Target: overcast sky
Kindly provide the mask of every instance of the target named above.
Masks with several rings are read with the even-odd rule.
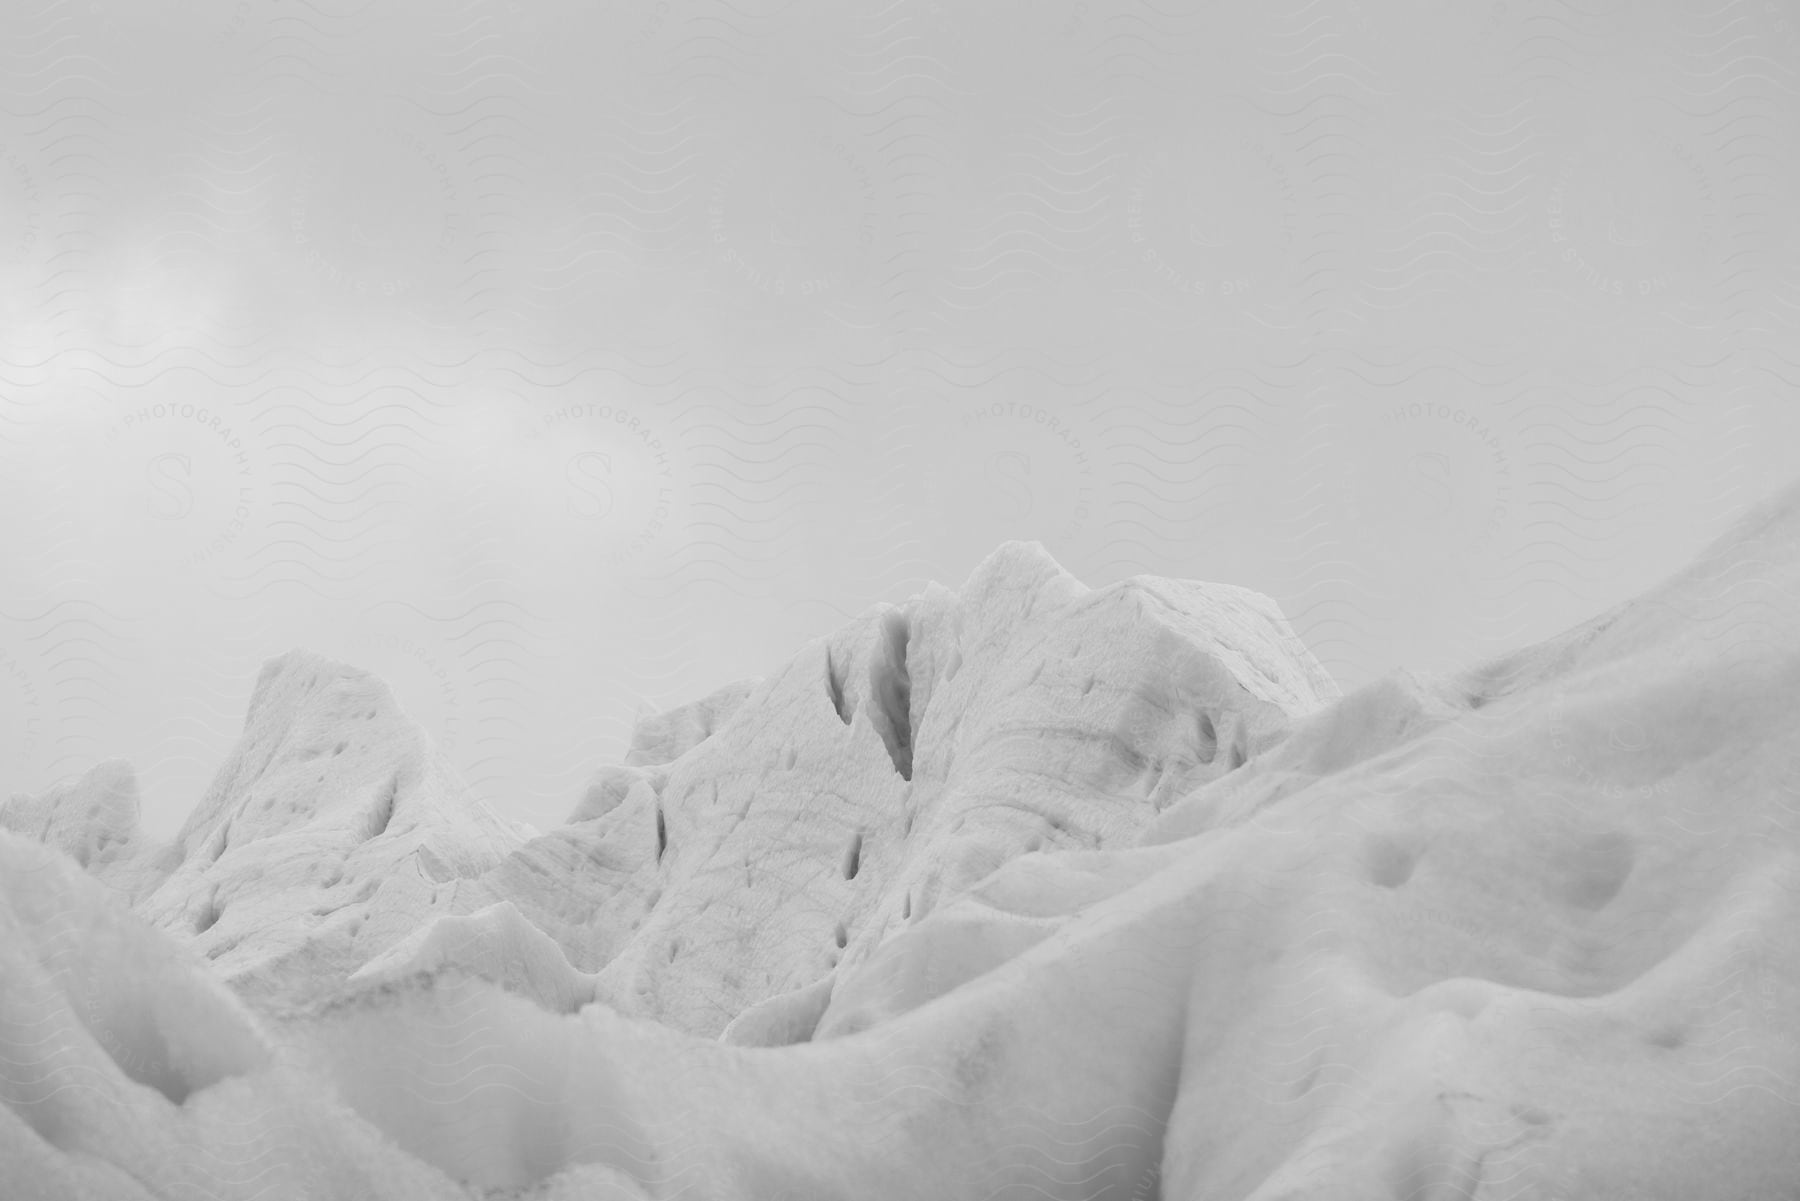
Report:
[[[244,1],[7,7],[0,30],[0,791],[37,791],[113,756],[136,765],[152,833],[173,832],[233,744],[261,661],[298,645],[374,670],[496,807],[544,827],[562,820],[594,767],[623,755],[633,717],[778,668],[807,639],[936,579],[955,588],[1002,539],[1036,539],[1090,586],[1145,572],[1236,583],[1270,593],[1347,690],[1397,666],[1438,669],[1550,635],[1674,571],[1744,506],[1800,473],[1798,4],[1303,1],[1275,3],[638,0],[605,4]]]

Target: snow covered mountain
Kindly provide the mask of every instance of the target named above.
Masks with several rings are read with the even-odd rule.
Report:
[[[0,1197],[1067,1199],[1271,1201],[1792,1197],[1800,1154],[1800,487],[1746,517],[1681,575],[1553,640],[1439,679],[1399,675],[1342,698],[1269,600],[1237,588],[1145,577],[1090,591],[1031,543],[1001,546],[957,593],[936,586],[808,645],[783,669],[641,723],[625,764],[600,770],[561,828],[537,835],[480,806],[371,676],[299,651],[268,663],[256,685],[243,738],[173,844],[150,846],[136,829],[136,783],[116,761],[71,786],[1,807],[0,960]]]

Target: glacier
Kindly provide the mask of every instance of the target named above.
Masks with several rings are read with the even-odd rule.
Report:
[[[0,806],[0,1190],[6,1199],[453,1198],[1326,1201],[1792,1201],[1800,1161],[1800,485],[1750,511],[1676,576],[1553,639],[1448,673],[1397,673],[1343,696],[1270,599],[1240,587],[1144,576],[1088,589],[1035,543],[1004,543],[955,591],[935,584],[805,645],[779,670],[639,721],[623,763],[599,767],[559,828],[535,831],[476,798],[378,678],[303,650],[268,661],[252,687],[242,736],[173,840],[139,830],[137,780],[123,760]]]

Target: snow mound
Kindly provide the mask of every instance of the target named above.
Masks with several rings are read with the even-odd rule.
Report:
[[[513,904],[503,901],[468,916],[437,916],[375,957],[351,975],[348,983],[359,987],[392,981],[454,963],[529,997],[554,1012],[572,1013],[594,999],[594,977],[573,970],[554,941],[526,921]]]
[[[210,978],[204,936],[152,929],[57,850],[0,837],[0,1196],[83,1197],[263,1194],[420,1197],[1150,1201],[1155,1198],[1752,1201],[1791,1196],[1800,1161],[1800,487],[1755,513],[1666,584],[1551,641],[1437,678],[1397,675],[1340,698],[1266,602],[1238,590],[1139,579],[1088,591],[1029,543],[1002,546],[964,587],[874,609],[750,688],[719,721],[687,720],[641,762],[598,773],[571,824],[514,846],[484,872],[459,876],[454,847],[384,851],[390,876],[433,881],[336,988],[253,1012]],[[212,804],[203,825],[246,813],[258,844],[355,823],[368,801],[351,783],[292,818],[261,819],[245,797]],[[426,803],[461,812],[448,791],[397,804],[427,827]],[[268,770],[253,759],[221,773],[227,793]]]
[[[243,1201],[274,1197],[450,1200],[467,1194],[440,1170],[395,1151],[388,1139],[343,1106],[326,1082],[303,1071],[198,957],[123,908],[118,893],[85,876],[68,857],[10,833],[0,831],[0,1195],[11,1201],[148,1201],[172,1197]]]

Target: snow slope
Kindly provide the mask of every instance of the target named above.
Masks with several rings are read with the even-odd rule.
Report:
[[[387,1137],[352,1112],[315,1078],[303,1074],[194,950],[125,909],[116,891],[85,875],[70,857],[11,833],[0,833],[0,1195],[11,1201],[300,1198],[343,1199],[461,1198],[467,1193],[437,1168],[396,1153]]]
[[[366,1197],[364,1172],[393,1172],[378,1196],[1146,1201],[1586,1201],[1778,1201],[1800,1177],[1800,487],[1755,512],[1666,584],[1551,641],[1437,679],[1399,675],[1320,707],[1329,687],[1265,604],[1235,590],[1145,580],[1089,593],[1031,547],[1005,546],[957,596],[937,589],[808,647],[784,672],[663,725],[638,762],[599,777],[569,827],[516,846],[495,868],[451,882],[447,911],[402,933],[335,991],[251,1011],[209,979],[187,933],[151,929],[60,852],[1,834],[0,1196],[138,1197],[128,1180],[189,1182],[165,1195],[253,1195],[221,1165],[257,1159],[259,1195]],[[717,849],[752,819],[766,823],[758,859]],[[844,779],[870,788],[817,803],[809,790]],[[280,1151],[275,1131],[291,1120],[306,1151]],[[611,916],[588,926],[581,906],[597,897]],[[237,1147],[215,1124],[236,1116]]]

